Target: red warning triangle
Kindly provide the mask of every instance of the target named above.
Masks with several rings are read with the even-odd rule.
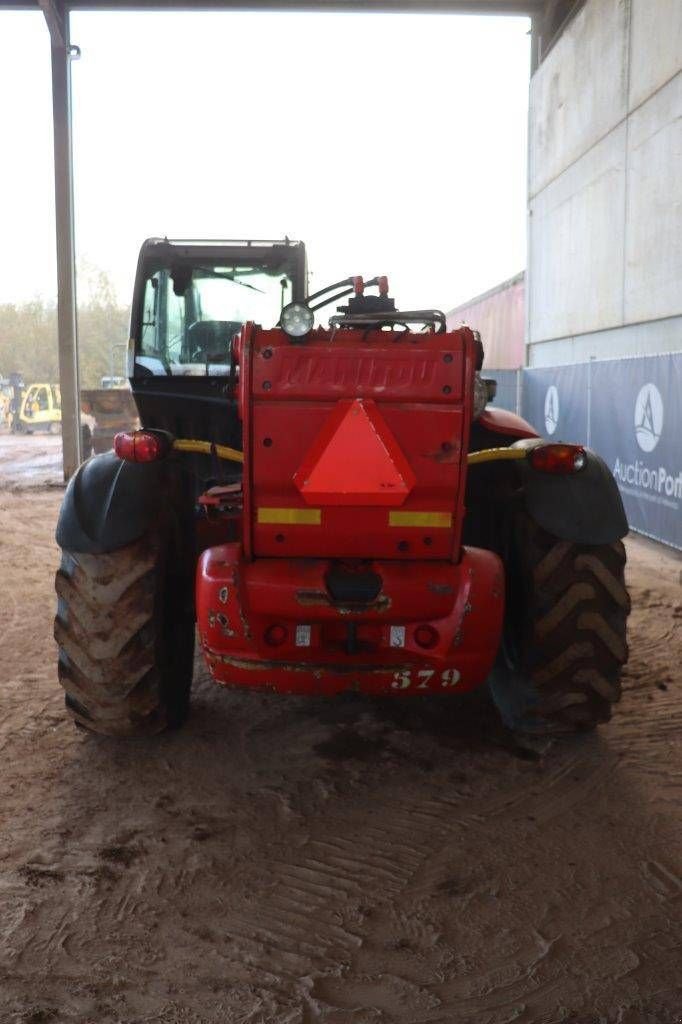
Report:
[[[307,504],[400,506],[416,483],[414,473],[374,401],[358,399],[338,401],[293,479]]]

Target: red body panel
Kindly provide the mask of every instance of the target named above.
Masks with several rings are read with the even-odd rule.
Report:
[[[487,407],[478,419],[478,423],[490,431],[517,438],[535,438],[540,436],[531,425],[519,416],[505,409]]]
[[[268,687],[287,693],[335,693],[349,689],[388,694],[468,690],[484,683],[498,650],[504,610],[504,573],[499,558],[489,551],[461,548],[467,454],[472,413],[476,345],[468,328],[441,334],[348,329],[314,332],[296,344],[280,330],[263,331],[252,324],[245,326],[237,346],[244,454],[242,538],[225,532],[225,543],[204,551],[198,565],[196,595],[198,629],[207,663],[215,679],[224,684]]]
[[[354,330],[314,332],[304,344],[293,344],[281,330],[265,331],[247,327],[240,346],[240,385],[245,457],[244,495],[245,509],[245,551],[255,557],[353,557],[445,559],[458,555],[464,509],[462,500],[471,412],[475,353],[473,336],[467,328],[447,334],[409,334]],[[308,460],[325,438],[339,402],[364,399],[382,420],[410,475],[400,506],[402,512],[440,513],[440,525],[425,529],[412,525],[393,525],[385,503],[367,494],[354,504],[340,498],[344,488],[344,473],[351,470],[356,455],[351,443],[337,461],[338,494],[319,501],[320,523],[263,522],[261,509],[303,510],[311,506],[297,483]],[[405,469],[393,452],[396,470]]]
[[[326,560],[291,560],[267,559],[245,562],[240,544],[228,544],[205,551],[199,561],[197,581],[197,620],[202,647],[214,678],[221,683],[265,687],[288,693],[331,694],[353,689],[371,693],[415,693],[471,690],[485,681],[497,652],[504,609],[504,582],[502,566],[496,555],[477,549],[465,549],[459,563],[429,562],[417,573],[414,564],[396,561],[370,565],[383,579],[382,593],[372,605],[361,609],[332,605],[325,588]],[[426,623],[434,627],[439,637],[434,647],[424,651],[415,640],[415,629]],[[267,645],[266,632],[273,625],[286,629],[286,640],[276,647]],[[347,654],[348,624],[352,623],[357,651]]]

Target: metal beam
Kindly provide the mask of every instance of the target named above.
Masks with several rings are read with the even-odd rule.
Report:
[[[203,0],[197,3],[189,3],[185,0],[141,0],[116,3],[111,0],[69,0],[69,7],[74,10],[112,9],[145,10],[161,9],[170,10],[208,10],[225,9],[274,11],[281,10],[328,12],[338,11],[417,13],[458,13],[527,15],[542,9],[544,0]]]
[[[71,477],[81,462],[80,395],[78,356],[75,257],[71,104],[71,47],[69,41],[69,14],[60,0],[41,0],[51,39],[56,235],[58,301],[57,306],[59,371],[62,408],[63,471],[65,481]]]
[[[58,45],[64,47],[67,45],[67,35],[65,19],[65,12],[62,5],[60,5],[53,0],[38,0],[38,4],[42,10],[47,23],[53,45]]]
[[[64,5],[67,11],[205,11],[228,10],[255,11],[293,11],[338,12],[349,11],[368,13],[481,14],[529,16],[542,13],[546,0],[195,0],[121,0],[66,0]],[[42,0],[0,0],[0,9],[35,10]]]

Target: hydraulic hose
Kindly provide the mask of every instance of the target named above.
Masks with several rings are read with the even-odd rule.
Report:
[[[517,460],[527,459],[527,451],[523,448],[518,448],[498,447],[494,448],[481,450],[468,453],[467,460],[468,465],[475,465],[480,463],[496,461]]]
[[[182,452],[197,453],[210,455],[214,454],[219,458],[228,461],[243,463],[244,459],[243,453],[228,446],[217,444],[211,442],[191,439],[176,439],[173,443],[173,449]]]
[[[244,463],[244,453],[230,447],[205,441],[189,439],[176,439],[173,443],[173,449],[178,451],[211,455],[214,454],[221,459],[238,463]],[[468,465],[474,465],[486,462],[527,459],[527,453],[525,449],[498,447],[499,448],[486,449],[468,453],[467,460]]]

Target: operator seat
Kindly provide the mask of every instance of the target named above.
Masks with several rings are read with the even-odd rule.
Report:
[[[230,359],[232,338],[240,331],[243,325],[240,321],[203,320],[192,323],[187,330],[184,362],[212,362],[229,363]]]

